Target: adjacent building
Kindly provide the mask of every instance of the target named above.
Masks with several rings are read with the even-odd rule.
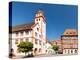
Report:
[[[56,52],[52,49],[52,45],[51,43],[47,38],[46,40],[46,54],[54,54]]]
[[[61,37],[61,47],[63,54],[77,54],[78,52],[78,33],[76,29],[66,29],[64,33]]]
[[[44,13],[44,12],[40,10],[38,11],[37,11],[34,18],[34,22],[26,24],[25,24],[14,26],[10,29],[10,31],[9,36],[10,34],[9,41],[10,46],[9,44],[10,50],[13,49],[15,54],[16,55],[21,54],[23,53],[18,52],[18,47],[17,46],[20,42],[24,41],[28,41],[33,43],[33,54],[36,55],[41,54],[45,54],[46,52],[46,23]]]
[[[59,48],[60,53],[62,49],[61,48],[61,39],[59,39],[51,41],[51,44],[54,45],[58,46]]]
[[[78,52],[78,33],[76,29],[66,29],[63,34],[62,36],[61,34],[61,39],[59,39],[51,41],[51,44],[54,45],[59,46],[59,52],[61,52],[63,54],[77,54]]]

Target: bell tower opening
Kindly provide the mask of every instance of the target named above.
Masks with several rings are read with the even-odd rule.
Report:
[[[35,16],[35,23],[40,23],[42,21],[46,22],[45,21],[44,12],[42,10],[38,10]]]

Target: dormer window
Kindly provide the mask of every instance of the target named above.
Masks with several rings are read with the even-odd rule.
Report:
[[[71,31],[70,34],[72,34]]]
[[[65,33],[68,34],[68,33],[69,32]]]

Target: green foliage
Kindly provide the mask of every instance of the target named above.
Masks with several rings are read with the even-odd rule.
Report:
[[[25,54],[30,51],[32,51],[33,45],[31,42],[20,42],[20,44],[18,46],[18,51],[21,52],[25,53]]]
[[[15,42],[15,44],[18,44],[18,42]]]
[[[58,51],[59,47],[60,46],[54,45],[53,44],[52,48],[54,51]]]

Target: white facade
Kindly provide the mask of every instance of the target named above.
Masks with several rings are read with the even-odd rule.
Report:
[[[52,46],[48,41],[46,44],[46,54],[54,54],[55,52],[52,48]]]
[[[33,43],[33,53],[36,54],[45,54],[46,52],[46,23],[44,19],[45,19],[45,18],[42,11],[38,11],[36,15],[34,21],[35,19],[35,24],[30,27],[33,29],[29,30],[26,30],[14,32],[12,32],[12,37],[10,37],[10,42],[11,40],[10,45],[12,44],[12,47],[9,48],[12,48],[14,51],[15,56],[16,55],[21,54],[23,53],[19,53],[17,49],[18,48],[17,45],[22,41],[28,41]],[[35,50],[36,48],[36,52]]]

